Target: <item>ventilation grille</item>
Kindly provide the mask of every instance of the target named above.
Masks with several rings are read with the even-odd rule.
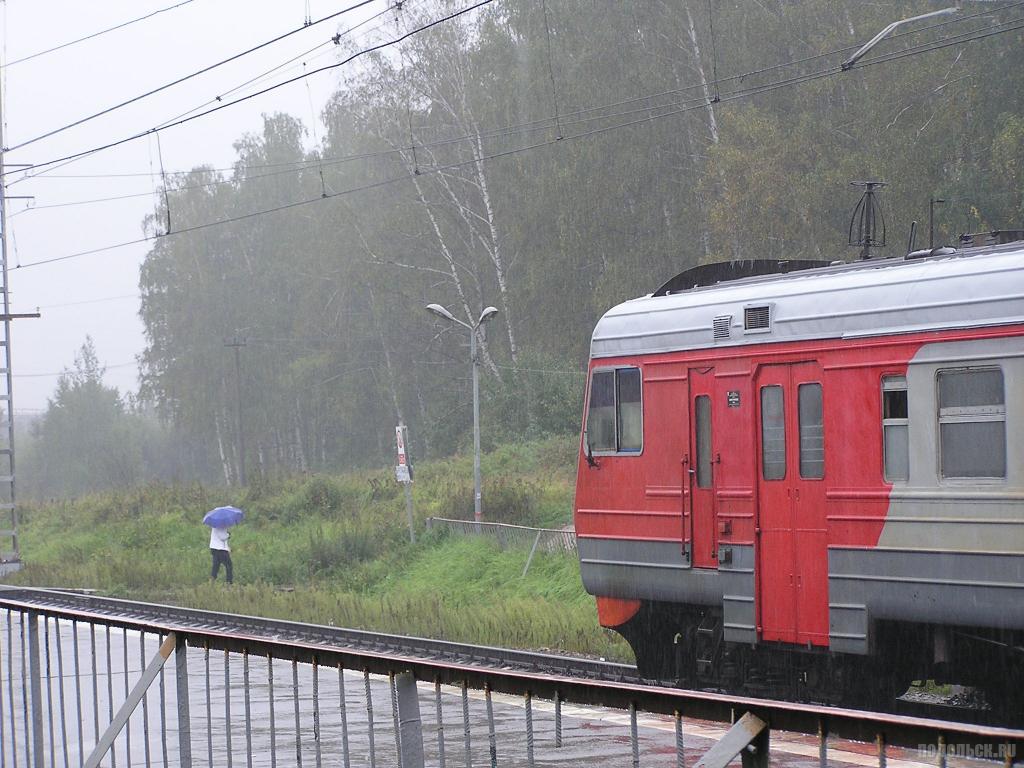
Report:
[[[730,331],[732,316],[720,316],[713,319],[713,339],[716,341],[730,339]]]
[[[762,306],[748,307],[744,309],[744,330],[748,332],[751,331],[765,331],[770,330],[770,308],[767,304]]]

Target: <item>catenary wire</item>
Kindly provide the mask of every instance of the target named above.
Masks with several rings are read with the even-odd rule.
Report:
[[[141,298],[139,294],[127,294],[125,295],[111,296],[84,300],[72,302],[68,302],[37,306],[35,309],[40,310],[44,310],[84,305],[108,302],[118,300],[137,299]]]
[[[318,164],[330,166],[349,161],[381,157],[407,151],[408,146],[340,157],[326,157],[321,160],[307,160],[264,165],[251,165],[244,168],[280,167],[285,166],[285,170],[274,173],[260,174],[241,179],[233,178],[220,178],[198,184],[175,188],[171,192],[179,192],[219,185],[253,181],[269,177],[300,172]],[[32,206],[11,215],[15,216],[30,211],[116,201],[151,196],[152,191],[133,194]],[[636,109],[571,120],[562,119],[562,125],[571,125],[628,116],[642,112],[649,112],[681,106],[682,102],[677,101],[659,105],[651,105]],[[515,132],[524,132],[521,127],[529,125],[528,131],[547,130],[552,124],[553,117],[541,121],[482,132],[479,138],[488,139],[511,135]],[[431,148],[462,141],[470,137],[457,137],[431,142],[418,142],[417,147]],[[580,110],[569,114],[579,115],[639,101],[634,99],[623,102]],[[726,80],[745,79],[754,74],[792,65],[809,59],[801,60],[735,76]],[[639,98],[650,99],[667,94],[674,94],[700,87],[694,87],[650,95]],[[845,49],[839,49],[810,58],[816,59],[853,50],[852,46]],[[977,33],[975,31],[963,33],[958,37]],[[156,174],[135,174],[149,178]],[[918,47],[929,47],[932,43],[925,43]],[[233,170],[229,169],[202,169],[207,170]],[[48,178],[63,178],[55,175]],[[1024,5],[1022,1],[1013,5]],[[798,80],[805,76],[797,75]]]
[[[77,205],[82,205],[95,202],[108,202],[116,200],[121,200],[132,197],[150,197],[151,193],[146,192],[133,196],[121,196],[113,198],[103,198],[92,201],[83,201],[55,204],[51,206],[39,206],[29,210],[39,210],[48,208]],[[218,179],[202,184],[185,187],[179,187],[173,191],[179,191],[222,183],[233,183],[237,181],[233,179]],[[611,117],[620,117],[638,112],[646,112],[657,109],[667,109],[671,104],[665,104],[658,106],[651,106],[642,110],[603,116],[600,119]],[[389,150],[378,153],[370,153],[355,157],[370,157],[391,154],[402,150]],[[295,164],[287,164],[291,166],[287,172],[291,173],[305,169],[305,167],[299,168],[295,168]],[[275,174],[263,174],[251,178],[256,179]],[[540,127],[547,128],[550,123],[550,120]],[[332,161],[325,159],[325,164],[330,163]],[[571,121],[574,122],[586,122],[584,121]],[[302,165],[308,165],[309,161]],[[17,213],[23,213],[26,211],[20,211]],[[434,145],[441,142],[434,142]],[[926,47],[931,44],[925,44]]]
[[[65,370],[60,372],[32,373],[12,374],[12,378],[50,378],[68,375],[72,372]],[[104,365],[102,370],[118,369],[137,365],[137,362],[133,361],[131,362],[114,364],[110,365]]]
[[[773,65],[719,79],[719,84],[750,78],[776,70],[836,55],[858,49],[858,44],[791,61]],[[698,83],[690,86],[637,97],[607,104],[585,108],[564,114],[562,120],[572,117],[668,96],[677,95],[702,88]],[[936,23],[919,29],[911,30],[894,35],[889,39],[896,39],[910,35],[914,35],[954,24],[959,24],[983,16],[989,16],[995,12],[1010,9],[1024,5],[1024,0],[1014,2],[981,12]],[[493,138],[517,132],[548,130],[553,123],[553,117],[546,117],[538,120],[515,124],[479,134],[479,138]],[[417,146],[424,147],[439,146],[478,138],[478,134],[468,134],[433,142],[420,142]],[[29,178],[103,178],[115,176],[115,174],[101,174],[74,176],[69,177],[54,175],[45,176],[39,175],[25,175],[20,179],[10,182],[9,186]],[[353,156],[354,159],[392,154],[407,151],[409,147],[401,147]],[[621,116],[665,107],[666,105],[643,107],[609,116]],[[112,144],[72,156],[69,161],[103,150]],[[137,138],[147,135],[155,130],[171,127],[170,123],[164,123],[157,129],[151,129],[132,138]],[[286,164],[293,167],[300,164],[315,164],[317,160],[308,160]],[[323,158],[322,163],[328,163],[349,158]],[[604,119],[610,115],[603,115],[597,118],[587,118],[569,122],[584,122],[591,119]],[[61,158],[33,167],[39,167],[61,162]],[[26,167],[17,172],[27,173],[31,167]],[[194,116],[200,117],[215,110]],[[254,165],[246,167],[271,167]],[[116,174],[116,176],[125,176],[131,174]],[[135,174],[143,177],[151,174]],[[213,169],[230,171],[235,169]],[[311,71],[306,76],[316,73]]]
[[[276,72],[282,70],[318,50],[328,45],[338,45],[341,38],[375,20],[397,6],[392,5],[359,23],[337,34],[328,40],[320,43],[307,51],[297,55],[266,71],[252,78],[177,116],[170,118],[156,127],[160,128],[188,116],[206,107],[219,102],[226,96],[239,92],[252,85],[263,81]],[[369,30],[370,34],[383,28],[379,26]]]
[[[320,201],[372,190],[414,178],[411,174],[404,174],[375,182],[320,196],[181,229],[167,235],[145,237],[56,257],[17,265],[11,269],[20,269],[58,262],[148,242],[165,237],[190,233],[225,224],[234,223],[303,206]],[[959,35],[958,39],[925,44],[907,50],[860,61],[857,68],[865,68],[916,55],[1024,29],[1024,17],[1003,23],[1006,28]],[[836,67],[791,77],[784,80],[723,95],[719,101],[723,103],[759,95],[844,73]],[[680,107],[659,115],[652,115],[624,123],[598,128],[578,134],[563,136],[563,141],[577,140],[662,119],[698,109],[706,109],[706,100],[697,103]],[[554,139],[511,149],[472,159],[438,166],[420,168],[420,175],[439,173],[479,162],[497,159],[553,145],[559,142]]]
[[[4,64],[3,69],[52,53],[126,27],[151,18],[160,14],[176,9],[194,2],[194,0],[184,0],[173,5],[158,9],[147,14],[68,42],[34,53]]]
[[[290,65],[322,47],[339,44],[341,38],[362,27],[397,6],[393,5],[335,35],[331,38],[259,75],[244,82],[185,112],[166,120],[154,127],[157,131],[210,105],[222,101],[224,96],[241,91],[255,83],[267,80],[271,75],[279,70],[287,71],[298,68]],[[123,176],[163,176],[163,174],[147,173],[123,174],[96,174],[62,175],[51,173],[94,153],[89,152],[31,173],[31,167],[20,168],[12,172],[24,174],[19,178],[6,183],[5,188],[32,179],[87,178],[109,178]],[[282,163],[259,165],[252,165],[247,167],[279,167],[284,165],[295,166],[296,162],[286,164]],[[379,25],[368,31],[368,35],[380,31],[384,25]],[[225,171],[233,171],[237,168],[221,168],[208,170]],[[311,60],[318,59],[326,55],[328,51],[323,51]],[[185,173],[189,171],[172,171],[170,175]]]
[[[26,172],[86,156],[130,142],[168,128],[179,126],[257,97],[310,76],[341,67],[362,56],[396,44],[414,35],[463,15],[493,2],[495,0],[479,0],[477,3],[427,23],[391,40],[361,50],[338,62],[321,67],[240,98],[225,102],[203,112],[164,125],[160,128],[152,128],[100,146],[39,163],[31,164],[22,169]],[[8,149],[10,151],[25,146],[28,142],[24,142]],[[79,121],[56,131],[64,130],[84,121]],[[356,6],[363,5],[373,0],[364,0]]]
[[[720,83],[747,79],[776,70],[837,55],[858,49],[860,44],[852,45],[802,58],[736,74],[720,79]],[[640,96],[616,102],[584,108],[563,114],[566,118],[672,95],[676,95],[702,88],[699,83],[689,86]],[[1024,6],[1024,0],[1014,2],[981,12],[936,23],[914,30],[910,30],[892,35],[889,39],[893,40],[964,22],[1000,11]],[[532,121],[509,125],[480,134],[481,138],[490,138],[519,129],[535,126],[538,131],[550,128],[553,118],[548,117]],[[73,178],[107,178],[137,176],[151,177],[158,174],[148,173],[120,173],[116,174],[92,174],[31,176],[30,178],[58,179]],[[243,165],[245,169],[288,166],[292,167],[302,164],[316,164],[316,159],[285,163]],[[356,159],[399,152],[409,148],[398,148],[350,156]],[[469,134],[432,143],[428,146],[437,146],[446,143],[475,139],[478,134]],[[237,168],[236,167],[207,169],[218,171],[231,171]],[[325,157],[322,162],[349,159]],[[172,175],[191,171],[171,171]],[[644,107],[633,111],[645,111],[651,107]],[[377,16],[392,9],[394,4]],[[11,173],[26,172],[16,170]]]
[[[351,12],[370,3],[374,0],[361,0],[346,8],[312,22],[299,28],[291,30],[276,37],[203,68],[146,92],[82,118],[9,147],[5,147],[5,151],[14,151],[83,124],[97,118],[142,100],[262,49],[314,26]]]

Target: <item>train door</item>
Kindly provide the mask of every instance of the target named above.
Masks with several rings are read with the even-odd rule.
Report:
[[[696,567],[717,567],[716,500],[716,464],[720,461],[714,427],[715,380],[713,367],[689,370],[689,392],[690,424],[689,451],[687,461],[687,487],[690,503],[689,513],[691,553],[691,564]]]
[[[760,530],[758,558],[759,625],[762,639],[803,644],[828,645],[827,546],[824,479],[825,465],[823,417],[823,394],[821,369],[816,363],[764,366],[759,375],[760,463],[758,525]]]

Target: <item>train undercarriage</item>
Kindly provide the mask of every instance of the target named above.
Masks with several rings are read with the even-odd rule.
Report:
[[[754,645],[724,641],[721,609],[647,602],[634,617],[616,629],[633,648],[641,677],[680,687],[726,692],[740,695],[887,711],[900,710],[899,699],[915,681],[931,681],[934,685],[957,684],[976,692],[974,707],[983,711],[973,716],[994,724],[1019,725],[1024,719],[1024,633],[879,621],[874,630],[873,652],[867,656],[832,653],[826,648],[761,643]]]

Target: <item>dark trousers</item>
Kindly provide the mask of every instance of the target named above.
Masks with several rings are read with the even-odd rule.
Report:
[[[233,568],[230,553],[226,550],[211,549],[212,561],[211,579],[216,580],[222,563],[226,569],[226,580],[228,584],[233,583]]]

